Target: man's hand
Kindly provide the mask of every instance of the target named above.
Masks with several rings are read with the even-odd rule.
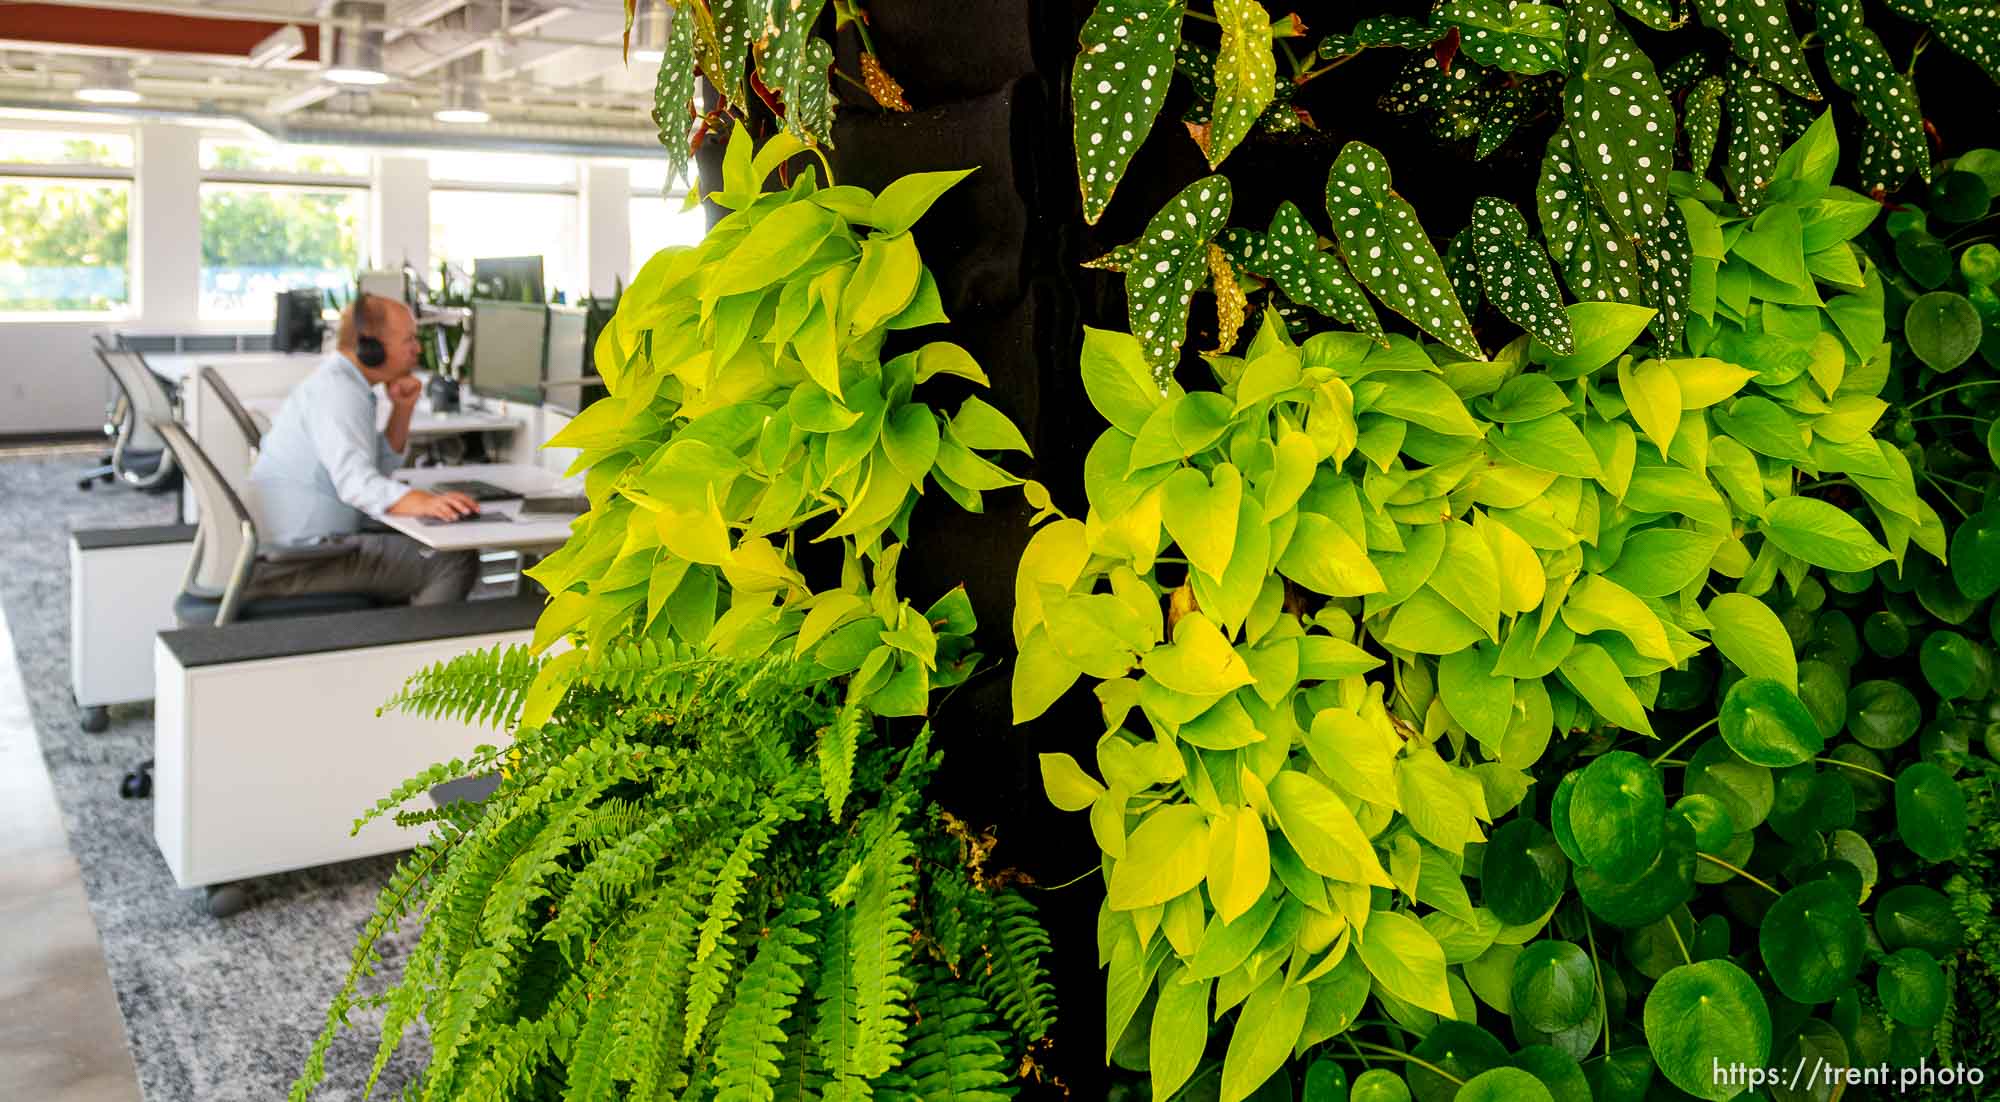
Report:
[[[385,389],[392,404],[399,407],[413,407],[423,393],[423,383],[413,375],[406,375],[385,383]]]
[[[387,509],[391,515],[431,517],[446,520],[454,520],[480,512],[478,502],[467,494],[456,492],[433,493],[419,489],[412,489]]]

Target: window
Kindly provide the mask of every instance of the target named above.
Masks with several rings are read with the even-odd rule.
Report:
[[[580,259],[579,201],[574,194],[434,189],[431,193],[430,253],[434,263],[443,262],[469,279],[476,258],[542,255],[545,294],[563,291],[571,302],[586,292]]]
[[[362,262],[367,191],[363,190],[203,183],[200,195],[202,242],[200,313],[205,319],[266,320],[274,316],[276,292],[305,287],[350,291]]]
[[[35,130],[0,131],[0,314],[115,313],[130,304],[129,217],[133,141],[128,134],[82,134]]]
[[[574,192],[577,184],[577,161],[567,158],[523,154],[481,153],[450,151],[429,154],[430,176],[434,183],[444,187],[451,184],[490,185],[535,190],[553,189]]]
[[[633,196],[630,202],[629,228],[631,245],[628,274],[628,281],[660,250],[672,245],[692,245],[698,243],[706,231],[705,211],[699,206],[683,212],[683,197],[662,197],[656,193]]]
[[[363,263],[370,161],[366,151],[254,142],[238,139],[204,139],[199,150],[203,179],[200,191],[202,250],[200,273],[200,314],[204,319],[250,321],[273,317],[276,292],[303,287],[349,290]]]

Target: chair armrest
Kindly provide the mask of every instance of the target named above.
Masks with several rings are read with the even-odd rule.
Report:
[[[280,547],[259,548],[257,561],[275,564],[309,562],[336,559],[354,554],[357,549],[355,544],[343,542],[332,542],[323,544]]]

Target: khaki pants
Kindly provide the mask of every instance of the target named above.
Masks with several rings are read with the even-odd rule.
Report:
[[[356,547],[354,553],[330,559],[288,563],[258,563],[246,596],[249,600],[325,593],[366,594],[388,602],[406,602],[418,606],[463,601],[477,580],[477,552],[436,552],[399,533],[363,533],[346,538]]]

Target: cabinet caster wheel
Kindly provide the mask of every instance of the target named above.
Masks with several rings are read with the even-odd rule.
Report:
[[[153,788],[152,763],[148,762],[126,773],[120,784],[119,794],[123,799],[146,799],[151,797]]]
[[[94,479],[86,479],[78,481],[78,490],[87,492],[92,490],[95,484]]]
[[[226,884],[210,885],[205,888],[205,910],[212,917],[220,919],[228,917],[244,909],[249,902],[247,894],[241,884]]]
[[[81,729],[88,733],[101,733],[108,729],[109,723],[108,708],[104,706],[85,707],[81,710],[80,723]]]

